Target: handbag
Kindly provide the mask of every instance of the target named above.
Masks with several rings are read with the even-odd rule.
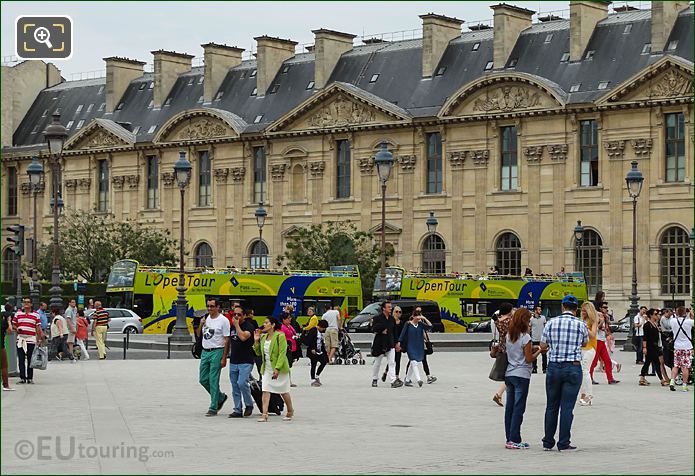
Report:
[[[30,364],[30,368],[38,370],[46,370],[47,366],[48,358],[48,348],[45,346],[41,346],[37,345],[34,349],[31,357]]]
[[[425,355],[429,355],[433,354],[434,351],[432,342],[430,340],[427,332],[425,332],[424,334],[425,342],[424,340],[425,346]]]
[[[508,364],[508,360],[506,352],[498,351],[495,356],[495,360],[489,375],[489,378],[494,381],[501,382],[505,380],[505,375]]]

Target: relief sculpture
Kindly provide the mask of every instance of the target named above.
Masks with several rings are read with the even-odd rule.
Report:
[[[311,115],[308,122],[311,127],[327,127],[344,126],[350,124],[360,124],[375,121],[375,114],[373,110],[367,106],[343,98],[339,98],[331,103],[321,107],[318,111]]]
[[[505,112],[509,112],[520,109],[535,107],[540,105],[540,92],[533,92],[526,88],[511,86],[502,86],[487,93],[487,96],[483,96],[475,100],[473,107],[473,111],[492,112],[500,111]]]

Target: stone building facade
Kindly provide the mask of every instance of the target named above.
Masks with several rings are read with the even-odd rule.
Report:
[[[315,30],[315,46],[298,53],[294,41],[265,36],[257,37],[256,59],[242,60],[242,49],[212,43],[204,44],[204,67],[192,68],[192,55],[161,50],[153,52],[154,72],[144,73],[144,62],[118,57],[106,58],[106,78],[65,82],[41,90],[9,141],[3,136],[2,181],[2,221],[29,223],[32,211],[26,169],[33,155],[46,155],[41,134],[57,109],[70,134],[63,156],[62,196],[66,207],[93,210],[171,230],[175,236],[184,225],[190,266],[260,266],[282,253],[288,236],[298,227],[329,221],[351,221],[363,230],[381,231],[381,193],[372,157],[384,141],[396,159],[386,192],[386,239],[396,249],[395,263],[409,269],[428,272],[482,272],[495,265],[514,275],[528,267],[538,274],[578,269],[587,273],[591,291],[603,288],[617,313],[626,310],[631,278],[632,206],[624,179],[634,159],[645,178],[637,213],[638,289],[642,304],[661,306],[672,297],[690,302],[691,253],[688,240],[693,220],[693,8],[685,2],[653,2],[652,10],[619,9],[609,13],[609,2],[570,2],[570,19],[547,17],[534,22],[532,11],[504,4],[493,5],[494,28],[474,24],[462,33],[462,20],[433,14],[422,15],[422,39],[393,42],[369,39],[355,46],[354,35],[323,29]],[[194,166],[186,196],[184,224],[179,222],[180,201],[172,166],[183,150]],[[40,193],[39,229],[46,241],[50,224],[49,193]],[[261,201],[269,213],[260,244],[254,211]],[[572,232],[579,219],[587,231],[578,256]],[[435,234],[428,233],[425,221],[432,211],[440,222]],[[11,251],[3,248],[4,264],[12,260]]]

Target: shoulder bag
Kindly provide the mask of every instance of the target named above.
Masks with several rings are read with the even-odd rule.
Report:
[[[490,356],[495,359],[491,370],[489,375],[489,379],[500,382],[505,380],[505,375],[508,363],[508,360],[506,352],[500,351],[498,345],[491,345]]]
[[[429,338],[427,331],[425,331],[424,334],[425,354],[425,355],[429,355],[433,354],[433,345]]]

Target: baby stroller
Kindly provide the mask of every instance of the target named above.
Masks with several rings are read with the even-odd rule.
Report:
[[[335,364],[356,365],[358,364],[363,365],[366,363],[361,352],[355,347],[347,331],[341,330],[339,334],[339,346],[336,352],[334,359]]]

